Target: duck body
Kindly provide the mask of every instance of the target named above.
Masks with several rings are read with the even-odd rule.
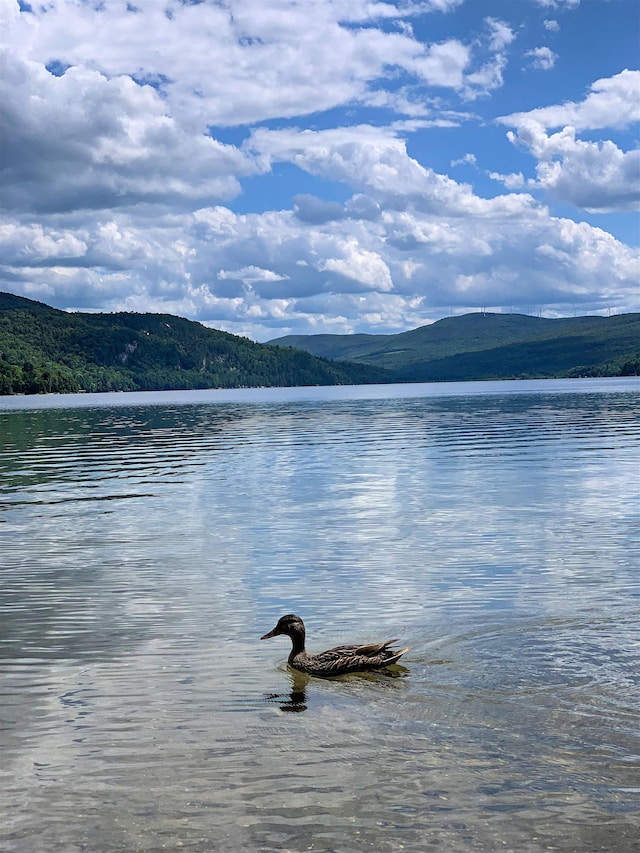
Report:
[[[399,649],[390,648],[397,640],[390,640],[385,642],[361,645],[348,645],[338,646],[314,655],[307,653],[305,647],[305,627],[302,619],[292,613],[280,618],[275,628],[260,639],[265,639],[280,635],[289,636],[292,641],[292,649],[288,659],[289,665],[298,670],[315,676],[328,677],[349,673],[380,670],[395,663],[410,647]]]

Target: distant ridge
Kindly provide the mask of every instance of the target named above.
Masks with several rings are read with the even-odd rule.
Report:
[[[324,358],[336,358],[377,367],[389,371],[395,381],[459,381],[489,379],[637,374],[640,370],[640,313],[631,313],[610,317],[592,316],[552,319],[519,314],[503,314],[479,312],[442,319],[429,325],[395,335],[332,335],[286,336],[268,341],[270,345],[295,347]]]

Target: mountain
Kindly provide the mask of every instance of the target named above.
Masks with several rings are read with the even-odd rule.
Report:
[[[498,314],[479,312],[440,320],[430,325],[394,335],[331,335],[287,336],[268,341],[270,345],[295,347],[324,358],[337,358],[386,370],[394,382],[457,381],[492,379],[585,376],[608,376],[640,373],[640,313],[626,314],[609,317],[591,316],[557,319],[550,319],[517,314]]]
[[[0,394],[124,390],[154,390],[275,386],[354,384],[377,382],[446,381],[591,375],[611,376],[640,373],[640,314],[562,319],[549,319],[513,314],[476,313],[450,318],[397,335],[335,335],[289,336],[261,344],[174,315],[126,313],[68,313],[29,299],[0,291]]]
[[[207,328],[196,322],[168,314],[104,313],[68,313],[29,299],[0,291],[0,394],[127,390],[155,390],[273,386],[353,384],[386,381],[385,372],[362,364],[344,364],[315,357],[301,350],[276,348],[227,333]]]

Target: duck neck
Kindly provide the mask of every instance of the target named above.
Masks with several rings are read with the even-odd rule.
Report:
[[[292,649],[289,658],[289,663],[299,654],[305,652],[305,631],[296,630],[291,632],[290,636],[292,641]]]

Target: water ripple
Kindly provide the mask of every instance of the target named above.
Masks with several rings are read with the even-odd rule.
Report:
[[[420,851],[437,845],[446,850],[634,850],[640,830],[637,773],[640,756],[640,586],[638,502],[639,393],[611,392],[548,391],[443,393],[406,388],[394,395],[314,388],[299,396],[257,401],[200,396],[126,405],[123,394],[110,406],[0,410],[0,538],[0,741],[7,784],[0,789],[4,849],[18,853],[46,851],[251,850]],[[287,668],[288,640],[258,640],[284,612],[303,615],[312,652],[339,643],[400,637],[413,648],[393,674],[323,680],[300,676]]]

